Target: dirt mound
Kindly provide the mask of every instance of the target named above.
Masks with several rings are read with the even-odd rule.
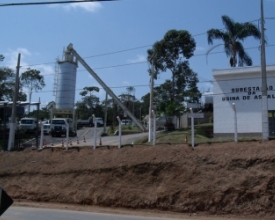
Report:
[[[71,149],[67,151],[56,148],[51,148],[40,151],[29,149],[18,152],[0,152],[1,165],[0,170],[0,183],[5,190],[12,198],[19,200],[92,205],[115,207],[157,209],[188,213],[201,212],[211,214],[228,214],[252,216],[268,216],[275,217],[275,199],[274,195],[275,189],[275,141],[262,142],[256,142],[228,143],[199,145],[194,150],[186,145],[166,145],[125,147],[121,149],[103,147],[96,150],[87,147]]]

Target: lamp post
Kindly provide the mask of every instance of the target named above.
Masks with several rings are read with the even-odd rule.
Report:
[[[267,87],[266,72],[266,68],[265,49],[265,43],[264,30],[265,32],[264,23],[264,15],[263,4],[263,0],[260,1],[261,5],[261,50],[261,69],[262,89],[262,139],[263,141],[267,141],[269,138],[268,116],[268,110],[267,91]]]

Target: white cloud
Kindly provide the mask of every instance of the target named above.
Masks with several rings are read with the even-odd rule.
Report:
[[[203,47],[196,47],[196,50],[199,51],[204,51],[207,50]]]
[[[4,54],[5,58],[3,64],[8,67],[15,70],[17,65],[18,57],[19,52],[21,54],[20,61],[20,68],[21,66],[20,72],[24,72],[29,67],[32,69],[36,69],[40,71],[42,75],[49,75],[54,74],[54,70],[52,66],[44,64],[41,64],[33,66],[29,66],[29,64],[27,61],[27,60],[32,59],[40,55],[36,52],[33,53],[28,50],[29,49],[23,48],[18,48],[14,50],[11,50],[11,49],[6,53]]]
[[[126,81],[123,81],[123,84],[126,85],[130,85],[130,83]]]
[[[4,65],[5,66],[9,67],[13,69],[16,68],[18,59],[19,52],[21,56],[20,61],[20,66],[26,66],[27,64],[24,60],[27,56],[31,56],[31,53],[25,48],[18,48],[15,50],[11,50],[11,49],[6,53],[3,55],[5,56]]]
[[[147,60],[146,56],[142,55],[137,55],[137,58],[129,60],[127,61],[131,63],[144,62]]]
[[[39,64],[41,65],[36,65],[35,68],[36,69],[40,70],[42,76],[43,75],[50,75],[54,74],[54,70],[52,66],[47,65],[43,64]]]
[[[20,63],[20,74],[21,74],[28,69],[27,68],[35,69],[40,71],[42,75],[47,76],[45,75],[49,75],[52,77],[44,77],[47,89],[45,90],[51,90],[53,81],[54,67],[50,65],[42,64],[32,66],[31,67],[29,63],[39,63],[39,61],[34,61],[36,60],[40,60],[36,58],[39,57],[40,59],[40,54],[36,52],[32,52],[25,48],[18,48],[14,50],[10,49],[9,48],[8,52],[4,53],[5,58],[3,62],[3,66],[8,67],[14,70],[15,73],[16,69],[19,52],[21,54]],[[33,93],[32,96],[32,100],[38,101],[38,100],[41,95],[41,100],[44,99],[43,103],[45,103],[49,101],[46,99],[52,99],[52,98],[48,93],[42,94],[44,93]],[[23,88],[23,92],[27,94],[27,96],[28,96],[29,92],[27,88]],[[27,98],[28,101],[28,97]]]
[[[98,2],[83,2],[79,3],[73,3],[67,4],[53,5],[49,7],[61,7],[69,11],[75,9],[75,10],[78,9],[82,9],[89,12],[93,12],[93,13],[97,11],[102,8],[102,4]],[[76,0],[76,2],[78,1],[80,0]]]

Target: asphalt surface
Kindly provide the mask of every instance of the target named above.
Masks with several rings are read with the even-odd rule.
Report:
[[[78,147],[85,146],[95,146],[106,145],[119,146],[119,142],[121,145],[132,144],[138,139],[139,139],[145,136],[148,136],[148,132],[132,134],[117,136],[119,135],[113,136],[106,136],[100,137],[103,132],[103,127],[98,127],[95,131],[95,127],[83,127],[77,130],[77,136],[75,137],[69,137],[67,141],[66,136],[58,137],[51,137],[51,135],[48,135],[44,134],[43,137],[42,146],[45,147],[67,147],[80,146]],[[28,146],[35,146],[35,141],[34,139],[28,142]],[[40,137],[39,136],[39,141],[38,143],[40,148],[41,144]]]
[[[90,212],[71,211],[67,210],[47,209],[40,208],[18,207],[11,207],[2,215],[1,219],[4,220],[50,220],[48,219],[57,220],[160,220],[158,219],[167,220],[172,220],[171,218],[151,217],[145,217],[133,215],[106,214]],[[172,218],[176,220],[178,219]],[[194,218],[191,219],[195,220]]]

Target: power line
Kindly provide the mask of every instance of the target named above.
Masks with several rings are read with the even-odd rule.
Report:
[[[103,56],[111,55],[115,54],[129,51],[134,50],[145,48],[152,47],[153,45],[154,44],[149,44],[151,45],[140,46],[126,49],[112,52],[105,53],[83,57],[83,59],[98,57]],[[22,68],[27,67],[40,65],[45,64],[52,64],[56,62],[46,62],[44,63],[38,64],[34,64],[23,66],[20,67]],[[195,37],[207,34],[207,32],[205,32],[201,33],[192,35],[192,37]],[[256,20],[247,21],[250,22],[254,22],[260,20],[258,19],[254,19]],[[74,3],[80,2],[82,1],[74,1]],[[227,28],[222,28],[218,30],[223,30]],[[219,52],[217,53],[221,53],[223,52]],[[202,54],[200,55],[204,55],[206,54]],[[193,57],[196,56],[195,54]],[[108,0],[110,1],[112,1],[112,0]],[[87,1],[90,2],[92,1]],[[211,53],[214,54],[216,53]],[[95,1],[97,0],[93,0]],[[85,0],[84,2],[86,2]],[[271,19],[270,17],[269,19]],[[197,56],[199,56],[198,54]]]
[[[142,47],[138,47],[127,49],[114,52],[107,53],[96,55],[89,56],[85,57],[82,58],[85,59],[93,57],[103,56],[108,55],[125,52],[126,51],[135,50],[141,48],[150,47],[148,46],[140,46]],[[93,68],[95,70],[105,69],[110,68],[126,66],[139,64],[146,63],[148,62],[146,61],[139,61],[141,62],[136,62],[124,64],[120,64],[116,65],[103,67]],[[46,63],[34,64],[23,66],[21,66],[21,69],[26,69],[29,67],[37,66],[47,64],[53,64],[57,62],[44,62]],[[195,54],[191,57],[205,56],[206,54],[207,53],[203,53],[199,54]],[[217,52],[213,52],[208,55],[211,55],[223,53],[226,51],[219,51]],[[243,48],[246,50],[255,49],[260,48],[257,46],[253,46],[255,47]],[[275,44],[271,44],[269,45],[265,47],[271,47],[275,46]],[[79,70],[77,71],[82,71],[80,70]]]
[[[119,1],[117,0],[80,0],[74,1],[76,0],[72,0],[70,1],[61,1],[45,2],[32,2],[16,3],[8,3],[0,4],[0,7],[13,6],[22,6],[39,5],[43,5],[60,4],[64,4],[81,3],[88,3],[86,2],[90,3],[95,2],[112,1]]]
[[[114,65],[110,66],[100,67],[93,68],[93,70],[100,70],[104,69],[120,67],[134,65],[140,64],[144,64],[148,62],[146,61],[139,61],[141,62],[137,62],[122,64]],[[21,69],[27,69],[27,67],[32,66],[36,66],[41,65],[43,64],[33,64],[35,65],[31,65],[21,66]],[[208,55],[213,55],[223,53],[226,51],[219,51],[217,52],[213,52]],[[258,49],[258,46],[253,46],[255,47],[251,47],[245,48],[245,50]],[[192,56],[194,57],[204,56],[207,54],[203,53],[200,53],[202,54],[196,54]],[[275,45],[275,44],[271,44],[267,46],[265,47],[274,47]],[[82,70],[78,70],[78,72],[87,71],[84,69]],[[46,76],[51,76],[55,74],[46,74],[48,75],[43,75]],[[43,63],[46,64],[48,63]],[[53,63],[55,63],[54,61]]]

